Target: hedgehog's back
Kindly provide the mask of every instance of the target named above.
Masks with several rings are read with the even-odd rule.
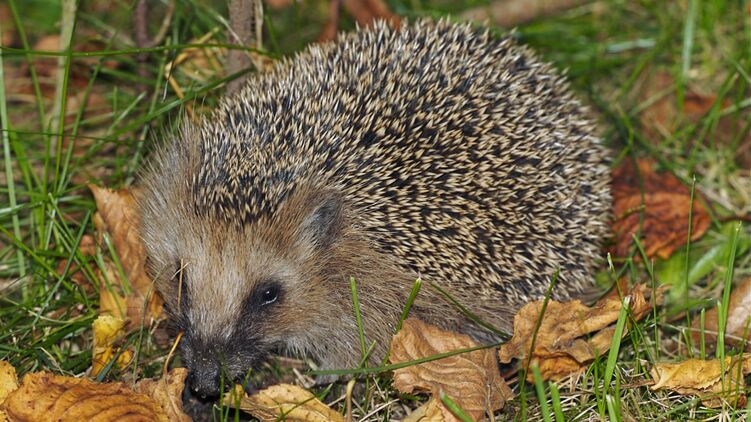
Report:
[[[606,236],[609,204],[607,155],[579,103],[573,98],[563,77],[509,38],[497,39],[466,26],[422,21],[395,31],[384,25],[347,35],[337,43],[315,46],[267,74],[253,78],[241,93],[224,101],[219,110],[201,128],[197,138],[198,170],[190,182],[196,213],[248,224],[273,214],[303,183],[340,190],[377,246],[423,276],[439,282],[455,283],[486,298],[501,298],[506,303],[518,303],[543,294],[551,277],[560,269],[561,297],[574,292],[590,281],[601,241]]]

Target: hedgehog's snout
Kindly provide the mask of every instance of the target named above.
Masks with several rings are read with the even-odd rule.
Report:
[[[242,384],[247,391],[251,391],[246,378],[248,371],[253,365],[253,359],[249,359],[247,354],[243,351],[216,341],[212,342],[192,341],[188,336],[186,344],[183,344],[183,353],[189,372],[187,384],[192,393],[202,399],[215,399],[225,392],[229,390],[236,384]]]
[[[203,399],[214,398],[219,396],[222,391],[220,391],[220,385],[224,384],[225,389],[229,388],[230,383],[221,383],[221,366],[218,360],[210,356],[202,355],[204,356],[197,356],[190,366],[190,372],[188,378],[188,383],[194,394]]]

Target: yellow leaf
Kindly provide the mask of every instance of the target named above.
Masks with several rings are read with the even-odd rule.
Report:
[[[0,404],[2,404],[6,398],[10,393],[18,388],[18,380],[15,368],[9,363],[5,361],[0,361]]]
[[[117,267],[114,263],[106,260],[101,289],[101,313],[115,315],[125,320],[127,324],[126,331],[139,327],[143,323],[162,316],[162,302],[158,295],[154,294],[153,282],[147,274],[145,265],[146,253],[138,231],[139,221],[132,190],[112,190],[91,185],[89,186],[97,205],[97,211],[93,220],[101,246],[105,234],[110,238],[119,260],[121,267]]]
[[[440,400],[435,397],[431,397],[429,401],[416,409],[412,413],[402,420],[402,422],[452,422],[459,421],[456,417],[449,413],[448,418],[444,417],[445,408],[440,401]]]
[[[343,422],[344,418],[341,414],[333,410],[319,400],[311,393],[300,387],[288,384],[279,384],[260,391],[252,396],[245,396],[241,398],[238,407],[262,421],[279,421],[277,420],[308,422],[324,422],[328,421]],[[225,394],[224,403],[231,406],[235,404],[231,393]]]
[[[99,384],[87,379],[60,376],[45,372],[37,372],[25,376],[19,389],[11,393],[5,402],[5,412],[13,422],[48,422],[65,420],[70,421],[101,422],[118,421],[128,416],[129,420],[169,421],[167,415],[155,401],[146,395],[137,393],[122,383]]]
[[[188,372],[186,368],[175,368],[169,372],[166,376],[161,379],[152,380],[150,379],[139,381],[136,387],[136,391],[147,395],[155,400],[165,412],[171,422],[190,422],[191,418],[182,411],[182,396],[185,382]]]
[[[740,356],[727,357],[722,361],[718,359],[709,360],[689,359],[679,363],[658,363],[649,371],[655,382],[651,390],[668,389],[684,395],[696,395],[700,397],[704,405],[708,407],[721,407],[725,404],[743,407],[746,401],[744,376],[751,373],[751,353]]]
[[[109,315],[101,315],[92,323],[93,335],[94,339],[93,344],[92,369],[92,375],[97,376],[100,372],[111,360],[117,350],[113,345],[117,341],[121,338],[124,333],[123,329],[125,325],[125,321],[119,318]],[[118,356],[117,364],[121,368],[129,363],[132,355],[129,351],[125,351]]]

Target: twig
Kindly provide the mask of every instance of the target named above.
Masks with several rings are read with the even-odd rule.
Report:
[[[134,29],[134,36],[136,47],[140,49],[146,49],[157,45],[161,43],[166,35],[175,10],[175,0],[167,0],[167,8],[162,23],[155,37],[151,39],[148,33],[148,22],[149,8],[145,0],[139,0],[134,11],[133,19]],[[148,57],[148,53],[143,52],[136,55],[136,60],[138,64],[136,71],[139,77],[143,80],[148,80],[149,74],[146,64]],[[137,91],[142,92],[146,91],[147,87],[145,83],[140,83]]]
[[[77,2],[74,0],[64,0],[62,4],[61,33],[59,51],[67,53],[64,55],[60,55],[57,59],[56,81],[55,85],[56,89],[53,104],[53,108],[48,117],[49,119],[48,124],[53,135],[53,149],[59,147],[58,142],[61,142],[61,136],[63,131],[67,100],[67,83],[66,79],[68,75],[65,69],[70,67],[70,50],[72,43],[74,29],[77,9]]]
[[[238,44],[247,47],[249,46],[257,50],[261,49],[262,43],[262,35],[263,9],[262,4],[260,0],[231,0],[229,7],[230,20],[229,41],[234,44]],[[227,73],[232,74],[248,68],[253,64],[256,68],[261,69],[258,63],[254,63],[246,50],[230,49],[227,61]],[[244,84],[244,78],[236,78],[228,83],[226,91],[228,95],[239,91]]]
[[[342,0],[329,0],[328,17],[326,22],[317,39],[318,42],[325,42],[335,40],[337,35],[337,31],[339,24],[340,16],[340,12],[342,4]]]

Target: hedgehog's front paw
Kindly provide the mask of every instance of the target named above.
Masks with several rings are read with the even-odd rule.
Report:
[[[326,374],[322,375],[316,375],[315,380],[314,386],[319,387],[326,386],[336,382],[342,378],[338,375],[332,374]]]
[[[320,386],[330,384],[339,381],[346,381],[357,375],[356,374],[359,362],[353,360],[346,356],[330,354],[319,361],[319,371],[324,372],[337,372],[335,373],[330,373],[316,374],[315,379],[315,385]]]

